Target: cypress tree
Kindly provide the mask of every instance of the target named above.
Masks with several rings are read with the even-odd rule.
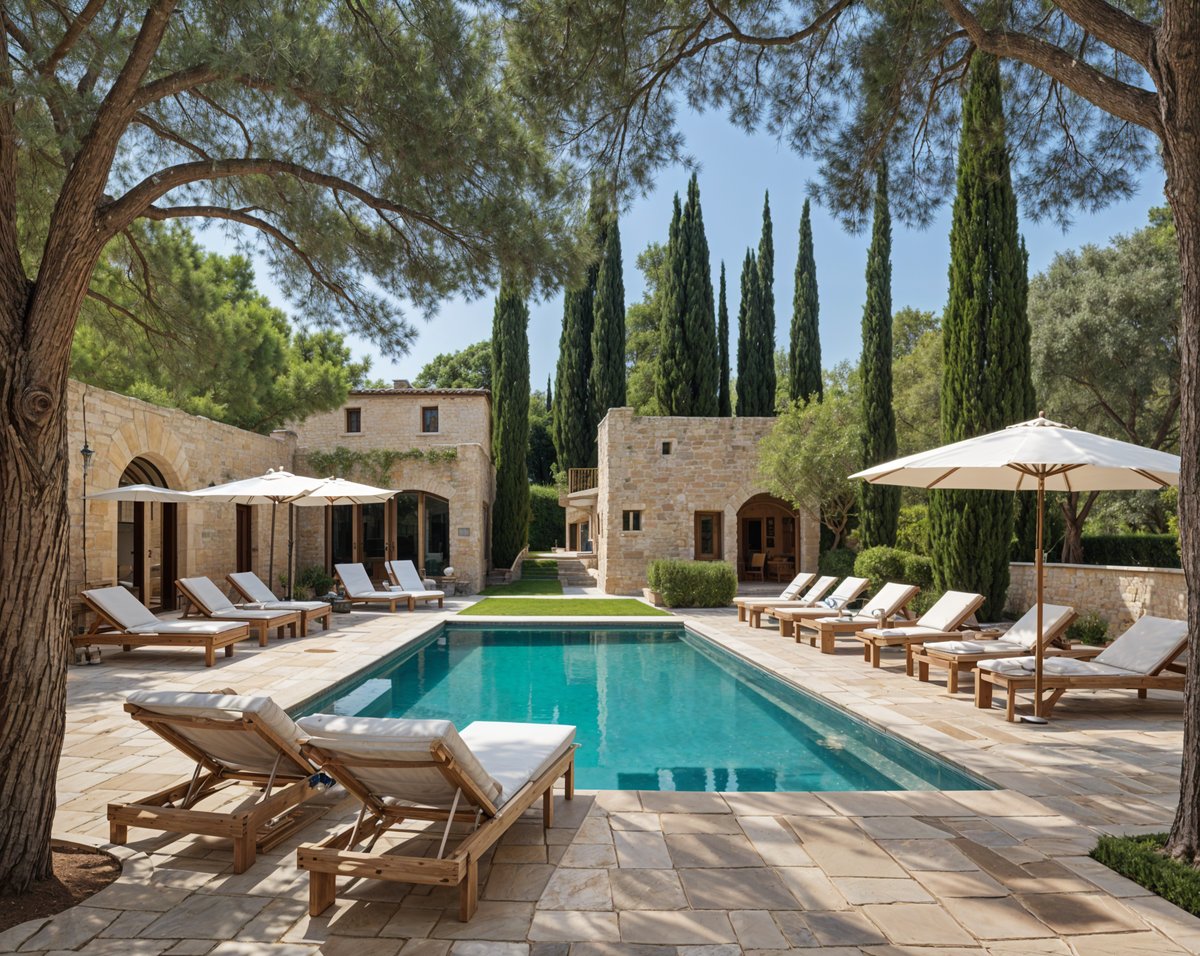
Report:
[[[758,374],[757,353],[753,341],[756,323],[754,314],[757,309],[759,300],[757,287],[758,279],[757,262],[753,251],[748,248],[743,264],[740,283],[740,299],[738,321],[737,383],[736,387],[737,401],[736,413],[739,418],[756,415],[755,380]]]
[[[624,406],[626,401],[625,332],[625,308],[620,239],[617,221],[614,217],[608,224],[604,254],[599,267],[594,306],[594,317],[591,342],[592,362],[589,390],[592,407],[592,419],[598,424],[611,408]]]
[[[773,228],[769,204],[769,193],[764,193],[764,199],[762,228],[757,259],[759,303],[756,316],[756,339],[762,370],[762,379],[758,388],[759,397],[758,412],[759,416],[772,416],[775,412],[775,401],[777,382],[774,358],[775,348],[775,302],[773,289],[774,277],[774,261]]]
[[[1025,255],[1018,233],[1018,219],[1007,150],[1000,74],[997,60],[977,51],[972,59],[968,89],[965,95],[950,243],[949,298],[943,322],[943,377],[941,393],[942,441],[950,443],[995,430],[1030,416],[1033,409],[1028,319],[1025,311],[1027,283]],[[933,557],[935,587],[977,591],[985,596],[982,617],[992,619],[1003,610],[1009,579],[1009,548],[1013,530],[1013,494],[991,491],[937,491],[931,498],[930,516],[934,540]]]
[[[567,290],[564,297],[564,313],[557,370],[556,397],[553,418],[553,437],[558,459],[563,467],[586,467],[596,464],[596,428],[589,391],[592,362],[591,342],[594,317],[594,298],[598,277],[600,257],[605,247],[605,228],[607,219],[602,190],[594,185],[588,215],[588,230],[594,241],[594,257],[579,285]]]
[[[718,306],[718,328],[717,332],[719,360],[718,407],[718,415],[722,417],[730,417],[732,413],[730,387],[729,323],[725,266],[722,260],[720,268]]]
[[[819,331],[819,302],[809,200],[805,199],[800,226],[800,240],[795,275],[793,314],[789,347],[789,397],[794,401],[809,402],[813,400],[821,401],[823,393]]]
[[[545,403],[547,411],[551,411],[554,407],[553,400],[553,395],[551,382],[551,378],[548,374],[547,382]]]
[[[682,307],[686,249],[682,235],[682,214],[678,193],[673,199],[673,212],[669,231],[662,293],[663,311],[660,321],[660,338],[659,353],[655,368],[655,397],[662,415],[690,415],[690,362],[687,352]]]
[[[715,416],[718,411],[719,356],[708,246],[704,230],[697,178],[694,174],[689,183],[686,202],[681,209],[676,195],[668,244],[659,355],[655,379],[656,399],[663,414],[686,416]]]
[[[529,313],[524,295],[503,279],[495,307],[492,338],[493,382],[492,389],[494,409],[492,437],[492,455],[496,471],[495,500],[492,512],[492,559],[494,567],[509,568],[527,542],[530,513],[527,450],[529,438],[529,363],[528,330]]]
[[[876,184],[872,238],[868,253],[866,276],[866,299],[862,322],[862,465],[868,467],[896,457],[897,447],[892,381],[891,227],[887,188],[888,182],[886,165],[880,164]],[[895,545],[900,503],[900,488],[896,486],[874,485],[862,481],[859,492],[859,537],[864,548]]]

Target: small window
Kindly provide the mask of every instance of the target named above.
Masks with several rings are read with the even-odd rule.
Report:
[[[361,408],[347,408],[345,411],[345,431],[348,433],[361,433]]]
[[[422,407],[422,427],[421,429],[423,433],[439,433],[439,411],[437,406]]]
[[[632,531],[642,531],[641,524],[642,513],[641,510],[624,510],[622,519],[623,531],[629,532]]]
[[[661,453],[664,455],[670,455],[672,452],[672,441],[663,441],[661,445]]]

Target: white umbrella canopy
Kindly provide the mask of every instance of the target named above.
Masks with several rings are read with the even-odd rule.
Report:
[[[328,478],[321,482],[319,486],[303,497],[296,499],[293,503],[299,507],[320,506],[338,504],[358,504],[381,503],[396,495],[396,491],[379,488],[342,478]]]
[[[191,493],[144,484],[132,484],[94,493],[87,496],[87,500],[179,503],[188,501],[192,499]]]
[[[1178,485],[1180,458],[1176,455],[1089,433],[1046,419],[1043,411],[1038,418],[997,431],[878,465],[849,476],[876,484],[945,489],[1036,491],[1038,497],[1035,563],[1037,592],[1037,640],[1035,655],[1034,719],[1040,721],[1043,686],[1042,610],[1043,600],[1043,516],[1045,491],[1090,491],[1155,489]]]

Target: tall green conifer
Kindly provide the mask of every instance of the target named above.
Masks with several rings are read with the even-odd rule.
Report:
[[[682,212],[678,194],[673,198],[673,212],[669,230],[662,290],[662,312],[659,329],[660,340],[659,351],[655,367],[655,399],[662,415],[690,415],[690,361],[687,351],[683,311],[686,244],[682,236]]]
[[[862,322],[862,465],[867,467],[895,458],[897,448],[892,379],[891,226],[887,187],[887,165],[881,164],[877,175],[872,236],[866,269],[866,299]],[[895,545],[900,503],[900,487],[861,483],[859,493],[859,537],[864,548]]]
[[[793,313],[789,349],[789,396],[792,401],[821,401],[823,394],[819,329],[819,302],[814,249],[810,212],[810,201],[805,199],[800,226],[800,240],[795,275]]]
[[[738,343],[737,366],[738,371],[736,387],[737,401],[736,413],[739,418],[757,415],[756,381],[759,374],[758,355],[754,340],[757,325],[756,314],[760,300],[758,289],[758,271],[756,257],[753,250],[747,249],[740,280],[740,298],[738,318]]]
[[[593,259],[579,285],[566,291],[557,372],[552,430],[558,460],[562,467],[586,467],[596,464],[596,428],[589,391],[592,362],[591,342],[594,317],[594,300],[601,257],[605,248],[607,216],[603,190],[594,184],[588,214],[588,232],[593,241]]]
[[[963,120],[950,242],[949,298],[943,322],[942,440],[947,443],[974,437],[1029,417],[1033,406],[1030,366],[1029,324],[1026,312],[1027,274],[1007,151],[1000,71],[996,59],[977,51],[972,59],[969,84],[963,103]],[[1013,496],[1009,493],[982,491],[938,491],[930,499],[935,586],[980,592],[986,600],[980,614],[991,620],[1003,610],[1009,579],[1009,546],[1013,531]]]
[[[774,261],[773,230],[769,204],[769,194],[765,194],[762,218],[762,228],[757,259],[759,301],[755,316],[756,320],[754,339],[762,372],[756,391],[757,397],[757,416],[770,416],[775,414],[775,400],[777,385],[777,376],[774,359],[775,351],[775,336]]]
[[[718,306],[718,326],[717,330],[719,361],[718,406],[718,416],[729,417],[732,413],[730,388],[729,321],[727,302],[727,291],[725,267],[723,260],[720,267]]]
[[[495,567],[509,568],[527,542],[530,513],[527,453],[529,437],[529,363],[528,330],[529,313],[524,295],[503,280],[495,306],[492,339],[493,376],[492,381],[493,410],[492,455],[496,473],[495,500],[492,510],[492,559]]]
[[[608,224],[604,254],[600,264],[594,301],[594,318],[591,343],[592,359],[589,392],[592,405],[591,418],[598,424],[611,408],[624,406],[626,402],[625,325],[625,307],[620,238],[618,224],[615,215]]]

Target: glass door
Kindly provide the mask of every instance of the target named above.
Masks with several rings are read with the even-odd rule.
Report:
[[[373,582],[378,583],[387,579],[384,563],[387,559],[386,512],[384,503],[358,505],[360,512],[360,546],[359,550],[360,560]]]
[[[718,512],[697,512],[695,519],[695,560],[719,560],[722,555],[721,528],[722,514]]]

